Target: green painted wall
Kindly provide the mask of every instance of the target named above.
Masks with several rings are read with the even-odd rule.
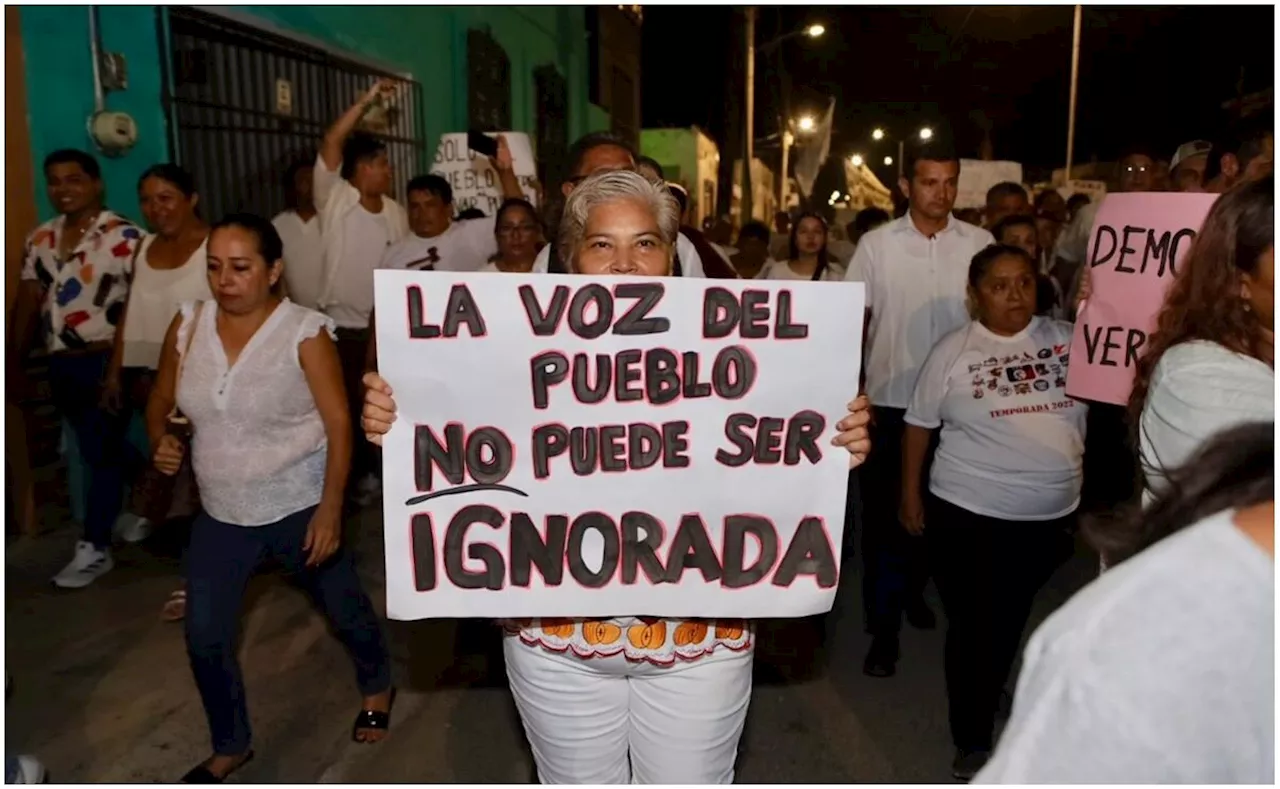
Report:
[[[244,6],[236,9],[396,70],[408,72],[423,85],[427,157],[433,156],[440,134],[467,130],[466,83],[466,39],[468,28],[487,29],[506,51],[511,65],[513,130],[534,134],[536,101],[533,71],[541,65],[554,64],[566,79],[569,102],[569,143],[587,129],[587,61],[585,21],[582,7],[402,6]]]
[[[47,153],[66,147],[94,150],[85,126],[94,109],[92,65],[90,50],[88,6],[22,6],[21,12],[31,145],[37,179],[35,199],[42,221],[55,214],[45,198],[40,166]],[[108,94],[106,108],[130,113],[138,125],[138,142],[134,149],[116,160],[100,156],[110,207],[129,216],[137,218],[136,180],[148,166],[168,159],[165,119],[161,103],[161,78],[155,6],[101,6],[100,11],[101,35],[105,49],[126,56],[129,86],[127,91]]]
[[[533,71],[540,66],[553,63],[567,80],[569,142],[592,128],[607,128],[589,113],[585,17],[582,7],[404,6],[297,6],[243,6],[232,9],[255,18],[279,32],[292,33],[412,76],[423,85],[426,166],[441,134],[467,130],[466,36],[468,28],[487,28],[508,54],[511,66],[513,130],[534,134],[536,101]],[[93,149],[84,126],[93,106],[91,58],[89,54],[88,7],[24,6],[22,16],[32,146],[37,168],[46,153],[61,147]],[[139,124],[139,142],[133,150],[115,161],[101,157],[111,207],[137,218],[136,179],[146,167],[169,158],[161,96],[161,72],[155,6],[102,6],[99,11],[104,49],[123,53],[128,61],[129,90],[108,95],[107,108],[129,112]],[[37,200],[43,219],[53,214],[43,195],[43,184],[37,184]]]
[[[588,103],[587,108],[587,125],[584,132],[607,131],[611,130],[611,117],[608,111],[593,103]]]

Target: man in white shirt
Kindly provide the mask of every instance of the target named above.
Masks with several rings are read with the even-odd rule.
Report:
[[[285,266],[284,276],[289,297],[294,302],[311,309],[317,309],[324,255],[319,221],[313,196],[314,162],[309,158],[293,163],[286,173],[284,181],[287,209],[276,216],[272,221],[283,242]]]
[[[320,274],[317,307],[332,318],[337,326],[337,342],[355,431],[364,392],[361,383],[369,340],[369,321],[373,306],[373,273],[390,247],[409,233],[405,211],[388,195],[392,187],[392,172],[384,143],[372,135],[354,130],[362,118],[375,104],[391,101],[395,86],[388,80],[380,80],[341,116],[325,134],[313,173],[314,193],[320,224],[323,263]],[[362,435],[355,435],[350,479],[365,502],[376,494],[378,487],[373,453]]]
[[[592,132],[577,140],[570,149],[568,157],[569,176],[561,186],[562,194],[566,199],[576,186],[592,174],[616,170],[637,170],[636,155],[628,143],[608,132]],[[677,237],[677,260],[682,276],[700,278],[705,276],[703,263],[691,240],[682,233]],[[533,273],[564,272],[563,263],[555,252],[558,240],[557,221],[551,228],[551,243],[541,250],[533,268]]]
[[[990,233],[951,216],[957,193],[960,162],[948,142],[937,137],[910,152],[899,187],[909,202],[907,214],[864,235],[846,271],[845,280],[865,283],[868,315],[863,358],[866,391],[873,405],[872,440],[875,448],[859,472],[863,501],[864,604],[873,643],[864,663],[865,674],[884,678],[895,674],[903,609],[910,622],[919,627],[934,627],[934,617],[921,596],[928,574],[922,539],[910,536],[899,522],[903,419],[922,365],[936,342],[970,320],[965,304],[967,271],[974,254],[994,242]]]
[[[389,249],[380,264],[381,268],[463,272],[480,270],[498,251],[495,229],[496,216],[462,220],[453,220],[454,207],[452,187],[445,178],[435,174],[416,176],[407,187],[408,217],[411,233]],[[503,191],[503,199],[523,199],[524,195],[513,169],[512,155],[504,137],[498,136],[498,153],[491,161],[499,177]]]

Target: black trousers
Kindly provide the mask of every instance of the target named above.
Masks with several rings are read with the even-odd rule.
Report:
[[[901,629],[903,611],[906,605],[921,596],[929,577],[928,557],[923,538],[911,536],[901,525],[898,516],[901,491],[902,441],[905,410],[873,406],[873,422],[871,427],[872,451],[864,465],[860,468],[858,486],[862,495],[863,599],[868,631],[877,636],[896,637]],[[923,477],[928,477],[928,462]]]
[[[351,467],[348,478],[348,493],[352,493],[363,478],[378,469],[377,457],[373,446],[366,440],[360,423],[363,406],[364,390],[362,381],[365,370],[371,331],[367,329],[352,329],[338,328],[337,332],[337,348],[340,359],[353,429],[353,445]]]
[[[951,733],[955,747],[970,750],[989,750],[992,746],[995,718],[1000,692],[1013,666],[1035,595],[1071,553],[1073,544],[1070,529],[1075,516],[1051,521],[1009,521],[978,515],[927,493],[925,507],[926,535],[935,579],[948,623],[945,641],[945,670]]]

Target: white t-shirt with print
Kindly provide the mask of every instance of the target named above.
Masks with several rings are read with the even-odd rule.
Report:
[[[931,472],[930,491],[940,498],[979,515],[1017,521],[1050,520],[1068,515],[1078,506],[1082,480],[1082,465],[1087,407],[1065,394],[1072,324],[1034,316],[1028,327],[1014,337],[999,337],[976,320],[944,337],[931,351],[920,373],[905,420],[909,424],[930,429],[941,427],[940,441]]]
[[[487,217],[481,219],[453,221],[445,232],[433,237],[427,238],[411,233],[388,250],[380,265],[384,269],[406,269],[460,272],[479,271],[498,251],[495,233],[495,219]]]
[[[333,304],[327,307],[326,312],[340,328],[367,328],[374,303],[373,273],[387,251],[391,240],[391,233],[388,227],[386,209],[375,214],[358,204],[345,215],[342,264],[335,273],[332,296]]]

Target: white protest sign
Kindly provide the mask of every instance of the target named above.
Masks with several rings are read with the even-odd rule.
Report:
[[[957,197],[954,207],[958,209],[981,208],[985,207],[987,193],[990,188],[1002,182],[1022,183],[1023,169],[1021,163],[1009,161],[992,161],[961,159]]]
[[[467,133],[450,133],[441,136],[431,171],[449,181],[453,194],[455,211],[459,213],[469,208],[478,208],[491,218],[495,215],[504,198],[498,174],[487,157],[469,149]],[[536,164],[527,134],[518,132],[488,133],[495,138],[500,134],[505,138],[512,154],[514,171],[528,200],[537,207],[537,196],[534,184],[536,177]]]
[[[1068,199],[1076,194],[1083,194],[1088,197],[1092,203],[1099,203],[1107,196],[1107,186],[1105,181],[1083,180],[1073,179],[1057,189],[1064,199]]]
[[[421,272],[378,270],[375,279],[379,371],[393,389],[399,414],[383,444],[387,612],[393,620],[451,617],[791,617],[828,611],[836,590],[843,539],[848,453],[830,443],[858,386],[864,293],[862,284]]]

